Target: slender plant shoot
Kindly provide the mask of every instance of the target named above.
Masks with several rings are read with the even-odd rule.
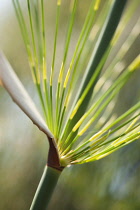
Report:
[[[40,182],[31,205],[30,210],[45,210],[48,205],[55,187],[63,169],[71,165],[76,165],[98,160],[106,156],[132,142],[140,138],[140,102],[139,97],[135,104],[119,116],[115,115],[114,108],[118,94],[134,73],[140,69],[140,55],[136,55],[130,63],[125,63],[125,56],[128,50],[127,46],[131,47],[139,34],[138,30],[139,20],[136,20],[122,45],[118,45],[119,41],[123,36],[123,32],[127,29],[132,18],[139,4],[137,0],[130,1],[124,0],[114,0],[110,1],[96,0],[91,0],[88,10],[71,57],[68,56],[72,45],[72,38],[75,27],[80,0],[73,0],[69,1],[61,0],[54,1],[56,5],[56,15],[54,25],[54,37],[52,37],[52,59],[48,63],[48,56],[49,52],[48,45],[48,34],[49,26],[46,18],[47,2],[43,0],[26,0],[28,17],[26,17],[20,0],[12,0],[16,15],[24,42],[33,79],[41,103],[44,119],[43,119],[31,98],[28,94],[3,54],[4,53],[0,53],[0,85],[6,89],[14,101],[42,132],[44,132],[49,142],[49,150],[48,159]],[[58,48],[61,18],[63,5],[67,11],[68,19],[66,34],[63,34],[64,44],[64,49],[59,67],[56,62],[59,49]]]

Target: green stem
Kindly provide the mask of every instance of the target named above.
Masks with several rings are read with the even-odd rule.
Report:
[[[45,168],[41,179],[36,192],[30,208],[30,210],[46,210],[48,205],[51,198],[56,185],[59,177],[61,173],[61,171],[53,168],[51,167],[45,166]]]

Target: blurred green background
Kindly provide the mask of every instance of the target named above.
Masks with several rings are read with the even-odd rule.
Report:
[[[71,166],[64,171],[60,179],[48,209],[53,210],[101,210],[105,209],[110,210],[140,210],[140,142],[139,140],[105,158],[92,163],[76,166]],[[47,158],[48,144],[46,138],[32,123],[17,106],[13,103],[11,99],[4,89],[0,87],[0,210],[28,210],[44,168]],[[7,0],[1,0],[0,7],[0,47],[7,57],[14,69],[38,107],[40,106],[37,97],[32,80],[22,39],[11,1]],[[121,113],[132,105],[136,101],[136,97],[140,94],[139,72],[136,72],[120,93],[118,103],[116,107],[116,112]],[[48,48],[48,64],[51,60],[51,55],[52,51],[55,16],[55,8],[54,3],[47,2],[47,10],[46,14],[47,18]],[[91,0],[81,0],[81,3],[79,4],[75,28],[73,33],[70,53],[72,53],[89,4]],[[59,52],[57,52],[57,65],[59,65],[63,51],[64,33],[66,29],[67,17],[68,17],[66,9],[68,1],[66,1],[63,6],[62,11],[58,46]],[[138,46],[140,43],[140,38],[138,37],[134,44],[128,52],[126,60],[129,60],[138,53]],[[23,6],[26,14],[26,8],[23,0]]]

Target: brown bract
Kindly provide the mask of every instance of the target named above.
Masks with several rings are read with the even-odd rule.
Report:
[[[1,51],[0,54],[0,85],[4,87],[10,95],[13,100],[21,109],[32,121],[41,131],[45,133],[48,139],[50,146],[49,152],[47,165],[58,170],[62,170],[64,168],[62,167],[61,166],[59,160],[59,156],[54,136],[48,128],[45,122],[39,113],[34,103],[30,97],[20,81],[13,70],[11,66]]]

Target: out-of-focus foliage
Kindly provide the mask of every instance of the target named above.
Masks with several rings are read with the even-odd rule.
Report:
[[[68,209],[73,210],[100,210],[104,209],[113,210],[140,210],[140,184],[139,180],[140,174],[140,142],[137,141],[101,160],[91,163],[68,168],[63,173],[60,179],[51,203],[49,209],[64,210]],[[44,166],[46,162],[48,145],[45,137],[27,118],[11,100],[6,92],[0,88],[0,210],[28,210],[37,186]],[[36,97],[32,83],[28,84],[31,78],[24,47],[11,3],[8,2],[9,7],[5,6],[5,11],[1,3],[0,7],[0,16],[4,17],[0,20],[0,47],[6,54],[13,67],[23,82],[33,99],[38,103],[38,98]],[[135,102],[135,98],[139,93],[140,86],[139,83],[139,74],[137,71],[128,83],[123,89],[119,97],[119,102],[116,107],[116,112],[121,113],[131,106]],[[87,6],[90,1],[81,0],[81,4],[79,5],[78,22],[74,32],[73,45],[75,45],[77,39],[77,35],[86,11]],[[52,13],[48,13],[47,18],[47,23],[50,29],[49,34],[50,39],[47,43],[51,42],[53,31],[50,26],[55,19],[54,15],[53,4],[48,4],[48,12],[51,8]],[[138,37],[131,49],[128,52],[126,59],[128,62],[133,55],[138,52],[138,46],[140,41]],[[61,29],[60,40],[63,40],[63,32],[66,18],[63,18],[63,24],[61,24]],[[60,42],[58,47],[60,50],[60,57],[63,49]],[[62,17],[66,16],[65,9]],[[49,48],[51,53],[51,43]]]

